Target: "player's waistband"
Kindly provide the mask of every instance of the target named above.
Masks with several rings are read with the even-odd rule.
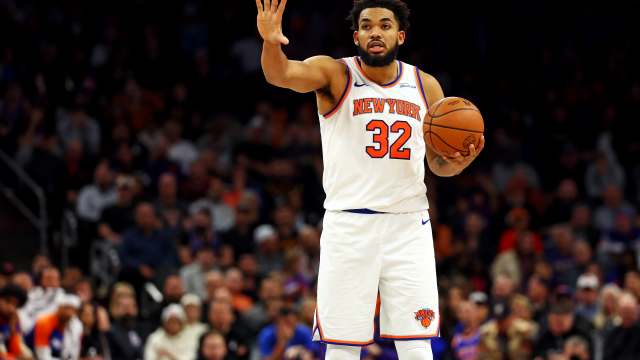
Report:
[[[349,209],[343,210],[341,211],[359,214],[386,214],[386,212],[381,212],[365,208],[361,208],[363,209]]]

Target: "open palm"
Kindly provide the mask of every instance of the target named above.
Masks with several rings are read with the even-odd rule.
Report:
[[[287,0],[263,0],[256,0],[257,10],[258,8],[257,23],[258,30],[263,40],[270,43],[287,45],[290,41],[282,34],[282,17]]]

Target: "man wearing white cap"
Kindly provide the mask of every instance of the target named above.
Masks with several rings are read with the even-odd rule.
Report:
[[[265,275],[275,270],[282,270],[283,266],[283,258],[279,248],[279,241],[277,233],[274,227],[268,224],[264,224],[257,227],[254,231],[254,241],[256,244],[257,250],[256,259],[261,273]]]
[[[162,326],[150,335],[145,346],[144,356],[144,360],[191,360],[195,359],[197,348],[197,342],[194,346],[194,342],[184,330],[187,318],[182,306],[175,304],[171,304],[164,309],[162,313]]]
[[[80,321],[76,316],[81,304],[79,297],[71,294],[65,294],[58,299],[56,312],[43,315],[38,318],[28,340],[34,347],[38,360],[55,360],[59,359],[70,360],[75,360],[79,359],[81,343],[82,329],[82,325]]]
[[[588,320],[592,324],[598,312],[599,308],[598,300],[599,296],[599,281],[597,275],[585,273],[578,277],[576,287],[576,300],[577,302],[576,313]]]
[[[194,349],[198,348],[200,338],[208,329],[207,325],[201,322],[202,314],[202,304],[201,300],[197,295],[188,293],[188,294],[183,295],[180,302],[185,312],[186,317],[186,321],[183,332],[185,333],[187,338],[192,340]]]

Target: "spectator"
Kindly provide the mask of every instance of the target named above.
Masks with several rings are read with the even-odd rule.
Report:
[[[250,334],[244,325],[241,320],[237,320],[230,302],[217,299],[211,302],[208,314],[208,321],[210,328],[222,334],[226,340],[228,352],[228,357],[232,360],[249,359],[249,350]]]
[[[610,334],[606,337],[604,348],[604,360],[627,360],[636,359],[638,354],[640,354],[640,328],[638,308],[638,300],[632,295],[628,293],[623,293],[620,297],[618,303],[618,315],[620,318],[620,323],[613,328]]]
[[[84,359],[95,359],[110,358],[111,354],[107,340],[107,333],[110,328],[110,324],[108,315],[104,308],[86,302],[82,304],[79,313],[79,318],[82,324],[82,333],[80,357]]]
[[[244,280],[242,272],[236,268],[230,268],[225,275],[225,284],[227,288],[231,292],[232,296],[232,304],[235,310],[242,314],[250,310],[253,305],[252,299],[243,293],[244,287]]]
[[[197,349],[193,346],[198,344],[186,336],[189,335],[183,330],[186,322],[186,316],[181,306],[176,304],[171,304],[162,311],[162,326],[152,333],[149,337],[145,345],[144,356],[144,360],[188,360],[195,359]]]
[[[573,210],[579,198],[578,188],[576,182],[572,179],[566,179],[562,180],[559,184],[552,202],[546,210],[546,223],[551,224],[562,223],[569,222],[572,216]]]
[[[298,353],[313,352],[313,346],[311,329],[304,325],[300,324],[296,314],[290,307],[283,307],[280,312],[274,323],[264,328],[257,337],[261,355],[263,359],[273,360],[285,358],[289,352],[294,352],[296,347],[301,348],[297,350]],[[295,358],[304,358],[304,356],[292,357]]]
[[[567,224],[557,224],[552,226],[549,232],[550,240],[553,244],[546,253],[546,258],[552,266],[554,275],[554,279],[557,284],[562,284],[567,285],[573,288],[579,274],[573,255],[575,239],[571,229]]]
[[[37,359],[50,360],[58,358],[63,359],[76,359],[80,356],[82,332],[82,324],[77,317],[77,313],[80,307],[80,300],[77,296],[67,294],[62,296],[57,305],[57,310],[53,313],[43,315],[38,318],[29,337],[30,341],[28,341],[35,350]]]
[[[599,311],[595,318],[594,323],[596,330],[605,332],[606,333],[611,329],[612,329],[615,323],[618,310],[618,304],[619,298],[622,293],[621,289],[616,284],[607,284],[602,289],[600,295],[600,306]]]
[[[173,173],[168,172],[161,175],[158,180],[158,196],[154,204],[157,213],[161,215],[161,219],[169,228],[178,228],[186,214],[186,206],[179,200],[178,195],[177,179]]]
[[[635,210],[633,206],[624,200],[622,189],[614,185],[608,185],[602,194],[602,202],[604,203],[595,210],[593,221],[596,228],[600,231],[605,231],[610,230],[614,227],[616,215],[619,213],[635,214]]]
[[[182,172],[188,174],[191,164],[196,161],[198,157],[198,153],[196,148],[192,142],[182,137],[183,130],[182,126],[178,121],[171,119],[165,124],[164,133],[169,144],[168,157],[170,160],[180,165]]]
[[[506,221],[509,226],[510,227],[501,234],[499,244],[499,253],[504,252],[516,247],[519,238],[526,236],[532,237],[533,244],[536,254],[540,254],[542,252],[543,248],[542,242],[539,235],[535,232],[530,230],[530,214],[525,208],[519,207],[511,210],[506,217]]]
[[[598,198],[606,191],[607,187],[612,186],[622,188],[625,183],[625,177],[624,170],[616,160],[600,152],[596,157],[595,161],[588,166],[585,177],[585,183],[587,191],[587,195],[593,198]]]
[[[156,270],[164,267],[165,269],[173,267],[176,263],[177,254],[174,245],[168,237],[166,233],[161,230],[154,209],[149,203],[144,202],[137,205],[135,212],[135,218],[136,226],[130,229],[124,233],[120,253],[123,270],[120,275],[122,279],[126,280],[133,284],[135,287],[140,288],[144,282],[153,280],[156,275]]]
[[[626,213],[621,211],[616,214],[613,227],[610,230],[604,231],[598,246],[599,261],[603,264],[606,271],[610,278],[621,278],[621,273],[627,270],[624,268],[634,264],[626,264],[626,255],[637,249],[640,242],[640,229],[634,226],[633,221],[634,214]],[[632,253],[632,257],[635,261],[636,253]]]
[[[117,195],[116,191],[112,186],[112,175],[111,170],[107,161],[101,161],[96,167],[94,173],[94,183],[83,187],[78,194],[77,205],[77,212],[80,219],[92,223],[97,222],[100,218],[103,209],[117,202]]]
[[[498,319],[502,319],[508,315],[509,305],[511,301],[511,298],[514,294],[516,289],[516,285],[509,275],[503,274],[499,274],[494,280],[492,291],[492,296],[493,300],[492,305],[492,315]]]
[[[536,322],[540,323],[547,311],[548,305],[547,301],[550,294],[548,285],[546,281],[540,277],[536,275],[532,275],[529,279],[527,286],[526,294],[531,302],[532,309],[533,313],[533,318]]]
[[[22,271],[21,271],[14,273],[12,276],[11,283],[19,287],[24,290],[27,294],[34,288],[33,280],[30,275],[26,272]]]
[[[70,142],[79,140],[85,149],[92,154],[97,154],[100,149],[101,133],[98,121],[87,114],[81,103],[82,99],[77,98],[72,108],[67,111],[63,110],[59,112],[57,122],[57,132],[66,147]]]
[[[454,335],[451,341],[451,345],[455,358],[459,360],[463,360],[476,359],[478,356],[478,347],[480,343],[480,321],[475,310],[475,305],[469,301],[464,301],[459,304],[457,315],[460,326],[459,330]]]
[[[191,204],[190,211],[193,214],[198,212],[202,209],[207,209],[213,220],[211,223],[212,229],[221,232],[229,231],[234,225],[234,211],[224,200],[224,196],[226,192],[225,184],[219,176],[212,176],[209,182],[209,186],[206,197],[200,199]]]
[[[258,266],[262,274],[266,274],[283,269],[283,259],[279,249],[279,240],[278,235],[272,225],[264,224],[257,227],[254,232],[254,240],[257,246],[257,252],[256,257],[258,262]]]
[[[32,329],[36,321],[41,315],[53,312],[57,309],[59,302],[64,298],[64,291],[60,286],[60,274],[58,269],[54,267],[48,266],[41,271],[39,285],[31,290],[28,294],[27,301],[24,306],[20,308],[18,312],[20,319],[20,327],[25,333],[29,333]]]
[[[18,314],[17,310],[24,305],[27,299],[26,292],[21,288],[14,285],[6,285],[0,289],[0,359],[32,359],[32,353],[25,344],[19,322]]]
[[[202,303],[199,297],[194,294],[186,293],[181,299],[180,303],[185,311],[186,319],[185,327],[183,331],[187,334],[186,337],[193,340],[195,342],[193,346],[194,348],[198,348],[198,340],[207,330],[207,325],[201,322],[203,313],[202,312]]]
[[[569,299],[558,299],[551,305],[547,318],[547,329],[542,330],[534,348],[534,355],[535,359],[544,359],[552,353],[557,352],[562,353],[566,340],[573,336],[577,336],[581,337],[590,344],[590,327],[574,315],[573,310],[573,305]],[[590,353],[592,348],[589,344]]]
[[[117,199],[115,204],[105,207],[102,212],[98,229],[98,233],[101,238],[111,241],[115,243],[120,243],[123,233],[129,228],[134,225],[133,216],[134,202],[134,179],[127,176],[120,176],[116,179]]]
[[[538,334],[539,326],[533,319],[533,309],[528,299],[522,295],[517,295],[513,297],[510,306],[510,316],[505,322],[506,334],[507,338],[506,343],[508,358],[512,360],[531,359],[534,351],[535,338]]]
[[[283,273],[284,279],[284,294],[287,299],[291,300],[300,299],[306,295],[310,288],[310,280],[306,276],[305,271],[307,260],[308,260],[303,252],[297,248],[293,248],[285,252]]]
[[[201,246],[195,250],[195,261],[190,264],[183,267],[180,271],[180,275],[185,286],[185,292],[197,294],[202,300],[207,298],[205,275],[216,268],[216,263],[215,254],[213,248],[206,246]]]
[[[598,300],[599,288],[599,281],[596,275],[590,274],[583,274],[577,279],[576,303],[577,301],[576,314],[586,319],[593,324],[599,308]]]
[[[209,247],[215,250],[218,250],[221,244],[220,240],[212,224],[211,212],[205,208],[201,208],[192,215],[193,224],[188,234],[189,247],[194,250],[204,246]]]
[[[573,336],[568,339],[565,343],[563,353],[564,357],[568,359],[584,360],[588,360],[592,359],[591,354],[589,350],[589,345],[587,341],[583,338],[579,336]]]
[[[201,337],[197,360],[226,360],[227,349],[224,337],[219,333],[215,331],[208,331]]]
[[[138,320],[138,306],[134,295],[123,294],[119,296],[112,297],[112,303],[110,307],[110,314],[113,320],[108,333],[108,345],[111,352],[111,356],[113,360],[120,359],[143,360],[144,343],[151,329],[145,324]]]
[[[235,222],[234,226],[225,232],[221,233],[221,238],[224,243],[233,247],[236,256],[241,256],[242,254],[253,253],[255,248],[253,233],[255,225],[255,221],[257,221],[257,210],[247,196],[243,196],[236,207],[234,216]]]
[[[523,280],[533,273],[534,267],[534,262],[536,257],[535,248],[535,237],[530,233],[521,233],[517,235],[517,242],[516,247],[507,251],[500,253],[495,259],[491,267],[491,271],[492,277],[496,278],[500,273],[508,274],[516,284],[521,284]]]
[[[259,301],[255,303],[251,309],[243,315],[249,329],[256,334],[265,326],[274,320],[279,313],[279,311],[283,304],[282,297],[283,293],[282,284],[278,278],[272,276],[262,280],[259,291]]]
[[[576,239],[586,241],[592,248],[596,245],[598,240],[599,234],[593,225],[591,208],[586,204],[582,203],[573,207],[570,223],[570,225],[576,237]]]

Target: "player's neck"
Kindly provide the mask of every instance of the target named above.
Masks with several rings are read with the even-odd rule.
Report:
[[[366,65],[361,59],[359,59],[361,67],[367,77],[378,84],[388,84],[394,81],[398,77],[399,69],[399,65],[397,60],[392,61],[391,63],[385,66],[379,67],[374,67]]]

